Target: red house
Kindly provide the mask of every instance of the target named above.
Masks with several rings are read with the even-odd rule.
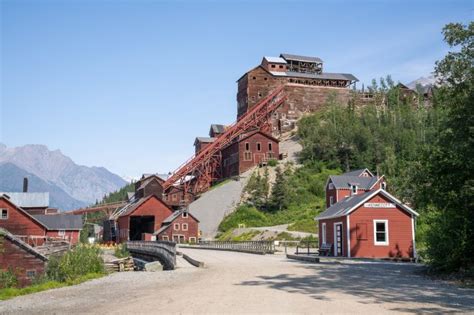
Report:
[[[45,270],[47,259],[44,255],[40,253],[34,248],[17,238],[5,229],[0,228],[0,238],[2,245],[2,252],[0,256],[0,269],[4,271],[11,270],[15,273],[19,281],[19,285],[22,287],[28,285],[38,276],[43,274]]]
[[[331,247],[331,252],[334,256],[351,257],[382,258],[396,257],[416,258],[415,235],[415,221],[418,213],[387,192],[384,188],[382,177],[367,176],[362,173],[355,176],[346,174],[339,176],[332,176],[328,182],[327,191],[333,199],[329,200],[328,208],[315,218],[319,225],[319,235],[320,249],[324,244]],[[339,188],[341,183],[346,182],[348,178],[352,184],[349,188],[349,193],[345,194],[346,187]],[[338,201],[331,204],[334,199]],[[371,179],[369,182],[364,179]]]
[[[48,239],[59,239],[67,241],[74,245],[78,242],[80,233],[82,229],[82,218],[80,215],[66,214],[32,215],[23,209],[17,206],[9,199],[8,195],[4,194],[0,196],[0,228],[3,228],[12,234],[29,244],[35,246],[44,244]]]
[[[170,216],[164,220],[161,228],[153,234],[160,240],[173,241],[178,243],[191,242],[193,243],[197,241],[199,237],[199,220],[187,211],[185,210],[177,210]]]

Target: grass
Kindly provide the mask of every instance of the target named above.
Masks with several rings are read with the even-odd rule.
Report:
[[[288,228],[289,231],[296,231],[303,232],[312,233],[316,234],[318,232],[317,229],[317,225],[313,218],[310,218],[299,220],[289,225]]]
[[[0,300],[5,300],[13,298],[18,296],[30,294],[52,289],[75,285],[82,283],[86,281],[102,277],[106,275],[105,273],[91,273],[86,275],[79,277],[75,279],[64,282],[54,281],[47,281],[32,285],[27,287],[21,288],[6,288],[0,290]]]
[[[210,190],[217,188],[233,180],[231,179],[226,179],[224,180],[223,180],[217,183],[210,187]]]

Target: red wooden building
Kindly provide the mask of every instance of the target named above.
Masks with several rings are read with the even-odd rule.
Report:
[[[279,140],[268,134],[257,130],[244,134],[235,141],[222,150],[222,177],[225,178],[238,175],[246,171],[252,167],[266,162],[271,159],[279,159]]]
[[[147,196],[139,199],[135,199],[124,206],[117,220],[117,242],[122,242],[130,240],[140,240],[145,239],[145,234],[151,234],[160,229],[164,220],[170,216],[173,212],[164,201],[159,198],[154,194],[151,194]]]
[[[331,252],[334,256],[353,257],[382,258],[398,257],[411,258],[416,257],[415,236],[415,221],[418,213],[397,199],[386,191],[383,177],[375,177],[367,170],[360,170],[359,174],[347,173],[340,176],[331,176],[327,183],[326,194],[333,198],[327,198],[328,208],[314,219],[318,220],[320,249],[324,243],[331,246]]]
[[[49,239],[58,239],[67,241],[74,245],[78,242],[80,233],[82,229],[82,218],[80,215],[66,214],[32,215],[12,202],[6,194],[0,196],[0,227],[5,229],[16,237],[20,238],[29,244],[35,246],[44,244]]]
[[[22,287],[31,284],[32,281],[44,273],[47,261],[46,257],[31,246],[17,238],[5,229],[0,228],[0,238],[2,246],[2,251],[0,255],[0,269],[4,271],[11,270],[15,273],[19,281],[19,285]]]
[[[179,243],[191,242],[192,243],[196,242],[199,238],[199,220],[187,211],[185,210],[177,210],[170,216],[164,220],[161,228],[157,231],[154,234],[158,240],[173,241]]]

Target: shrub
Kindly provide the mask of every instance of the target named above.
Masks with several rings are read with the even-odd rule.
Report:
[[[117,258],[125,258],[130,256],[130,254],[125,245],[124,244],[120,244],[115,247],[114,254]]]
[[[73,281],[81,277],[91,273],[100,274],[105,272],[104,267],[103,260],[101,256],[101,252],[99,248],[95,246],[80,245],[62,256],[51,256],[47,268],[47,277],[51,280],[62,282]]]
[[[290,225],[289,224],[288,230],[293,231],[305,232],[310,233],[317,233],[317,225],[313,218],[310,217],[310,218],[299,220],[294,223]]]
[[[278,162],[276,159],[271,159],[269,160],[268,161],[268,166],[273,167],[277,166]]]
[[[254,207],[247,205],[240,205],[236,211],[229,215],[225,217],[223,221],[219,224],[219,230],[223,232],[227,231],[230,229],[237,228],[239,224],[244,223],[248,226],[256,227],[260,226],[264,226],[268,224],[268,220],[264,213],[261,212]]]
[[[10,268],[7,270],[0,270],[0,288],[2,289],[16,287],[18,284],[18,279],[16,275],[13,270]]]

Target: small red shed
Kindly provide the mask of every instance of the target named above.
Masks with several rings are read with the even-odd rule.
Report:
[[[5,229],[0,228],[1,251],[0,258],[0,269],[5,271],[10,269],[15,273],[19,281],[19,285],[22,287],[30,284],[36,277],[41,275],[44,273],[47,261],[47,258],[26,243],[17,238]]]
[[[187,211],[185,210],[177,210],[170,216],[164,220],[161,228],[154,233],[158,240],[166,240],[173,241],[179,243],[192,242],[196,242],[199,237],[199,220]]]
[[[389,258],[399,257],[416,258],[415,235],[415,221],[418,213],[397,199],[382,188],[350,196],[332,205],[314,219],[319,221],[319,237],[320,247],[324,244],[329,244],[333,247],[331,251],[334,256],[377,258]]]

